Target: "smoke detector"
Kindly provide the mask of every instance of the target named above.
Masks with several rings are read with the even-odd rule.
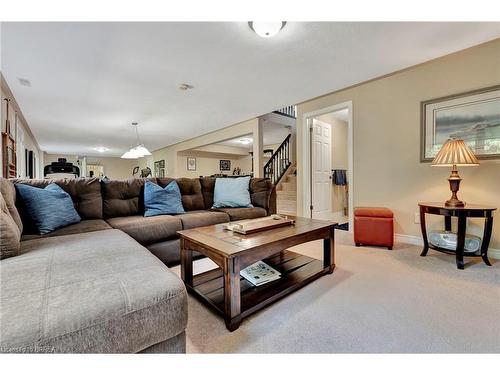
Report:
[[[178,89],[184,91],[189,90],[187,89],[192,89],[193,87],[194,86],[185,83],[181,83],[178,85]]]
[[[31,87],[31,82],[27,79],[22,78],[18,78],[19,83],[24,86],[29,87]]]

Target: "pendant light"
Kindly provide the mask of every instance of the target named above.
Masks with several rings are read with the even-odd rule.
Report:
[[[136,135],[136,146],[132,147],[129,151],[125,152],[121,157],[121,158],[126,159],[137,159],[141,157],[148,156],[152,155],[146,147],[140,141],[138,130],[138,123],[133,121],[132,125],[135,129]]]

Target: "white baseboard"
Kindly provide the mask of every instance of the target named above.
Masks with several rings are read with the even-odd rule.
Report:
[[[397,242],[415,245],[423,246],[423,241],[421,237],[419,236],[410,235],[402,234],[395,234],[395,241]],[[491,258],[496,259],[500,259],[500,249],[489,248],[488,253],[488,257]]]

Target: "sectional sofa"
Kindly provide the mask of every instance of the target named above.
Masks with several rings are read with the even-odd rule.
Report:
[[[0,244],[3,256],[9,256],[0,261],[0,352],[80,352],[102,353],[156,352],[185,353],[185,330],[187,323],[187,297],[183,282],[166,267],[178,264],[180,258],[177,231],[185,229],[243,219],[265,216],[275,212],[276,200],[274,187],[268,179],[252,179],[249,186],[253,208],[230,208],[212,209],[215,178],[180,179],[176,180],[180,188],[185,214],[144,217],[143,190],[145,179],[115,180],[83,179],[61,180],[0,180]],[[27,184],[43,188],[53,181],[69,194],[82,221],[42,236],[36,234],[20,200],[16,198],[15,184]],[[172,178],[150,178],[153,182],[165,187]]]

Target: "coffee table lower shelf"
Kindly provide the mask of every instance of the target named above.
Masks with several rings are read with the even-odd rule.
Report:
[[[277,270],[281,273],[281,278],[272,282],[256,287],[241,276],[240,279],[240,286],[241,310],[238,321],[242,319],[273,302],[302,287],[320,277],[331,272],[330,268],[325,268],[322,261],[287,250],[268,258],[263,259],[264,262]],[[223,271],[219,268],[202,273],[193,276],[193,286],[186,285],[189,292],[206,304],[215,312],[225,318],[224,285]]]

